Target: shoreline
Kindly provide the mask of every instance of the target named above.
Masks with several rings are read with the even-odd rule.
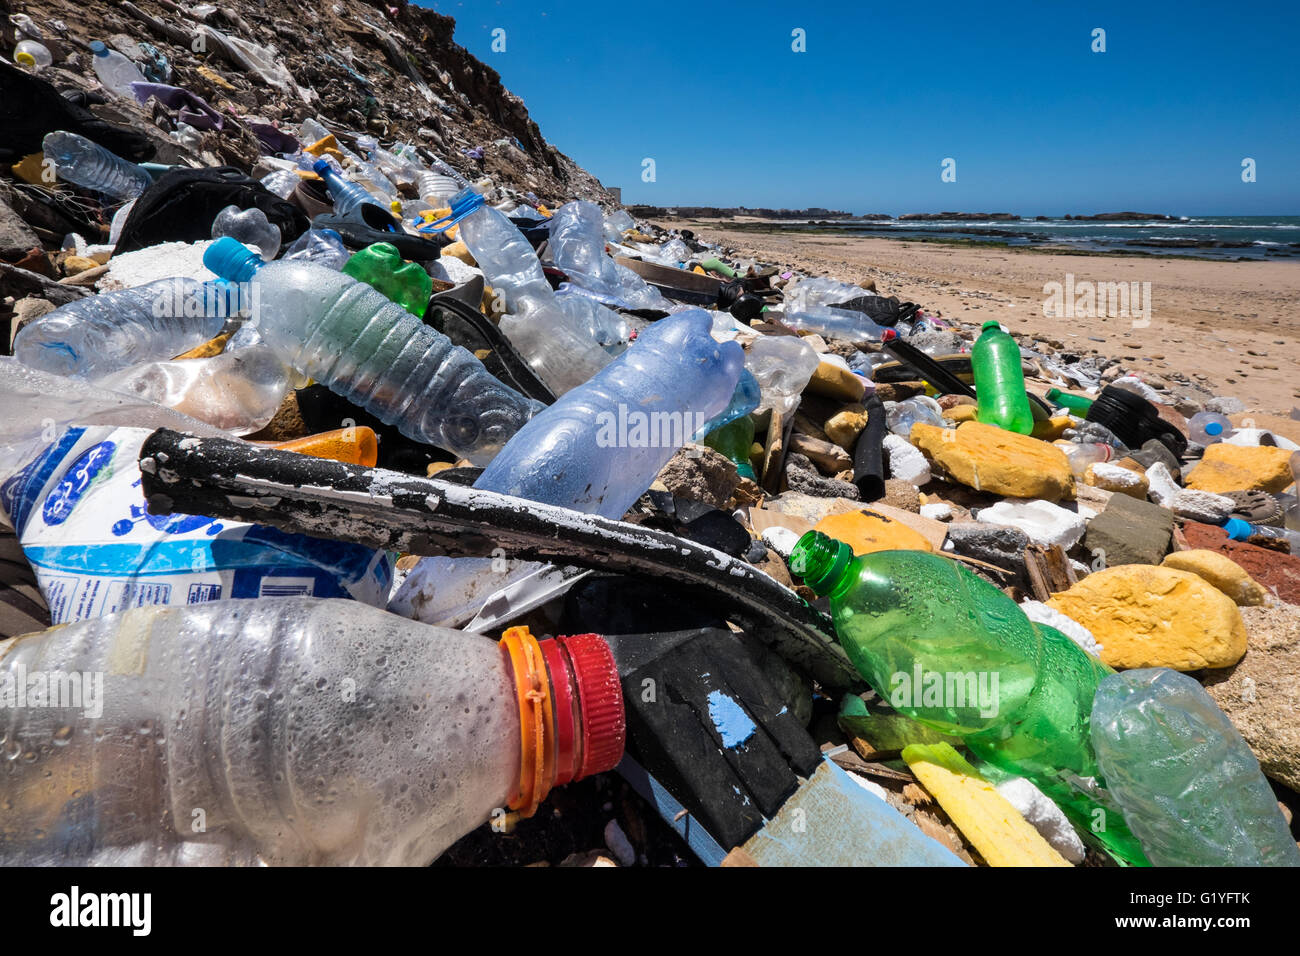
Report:
[[[1032,333],[1039,339],[1060,342],[1068,350],[1122,358],[1131,371],[1150,380],[1181,372],[1220,395],[1238,396],[1250,411],[1288,418],[1300,402],[1300,270],[1287,261],[1240,261],[1164,255],[1085,254],[979,243],[961,245],[887,238],[788,231],[757,232],[705,220],[659,221],[660,226],[691,229],[703,239],[733,248],[741,255],[853,283],[873,279],[880,294],[918,303],[926,312],[970,324],[996,318],[1013,332]],[[1049,283],[1137,283],[1149,293],[1150,316],[1146,325],[1124,316],[1060,317],[1043,315]]]

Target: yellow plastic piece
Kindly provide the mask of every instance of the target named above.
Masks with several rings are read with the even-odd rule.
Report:
[[[43,152],[36,152],[25,157],[18,163],[12,165],[11,169],[14,175],[28,184],[37,185],[49,185],[42,176],[45,169],[43,163],[44,157]]]
[[[175,360],[204,358],[213,357],[222,353],[231,335],[230,333],[223,333],[187,351],[175,356]]]
[[[377,461],[377,436],[373,430],[364,426],[353,426],[273,444],[273,448],[292,451],[309,456],[368,467],[374,467]]]
[[[337,138],[332,134],[330,134],[320,140],[306,147],[305,151],[319,158],[326,152],[331,152],[339,156]]]
[[[954,824],[990,866],[1044,866],[1067,867],[1071,865],[1039,834],[1005,798],[947,743],[909,745],[902,750],[902,757],[917,778],[942,807]]]
[[[553,214],[546,206],[539,204],[536,209],[546,218],[552,218]]]

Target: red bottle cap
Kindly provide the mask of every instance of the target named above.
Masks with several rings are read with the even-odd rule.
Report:
[[[626,737],[626,723],[621,686],[613,654],[604,639],[594,633],[556,638],[556,643],[561,645],[568,654],[577,691],[580,719],[579,764],[573,779],[577,780],[614,769],[622,759]]]

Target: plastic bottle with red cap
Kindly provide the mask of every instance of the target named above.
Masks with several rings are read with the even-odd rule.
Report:
[[[482,635],[431,627],[351,601],[287,597],[137,609],[0,642],[0,687],[14,699],[0,709],[0,807],[0,865],[427,865],[458,839],[484,823],[531,816],[552,788],[615,768],[623,755],[625,723],[620,682],[610,647],[596,634],[537,640],[526,628],[511,628],[498,642]]]

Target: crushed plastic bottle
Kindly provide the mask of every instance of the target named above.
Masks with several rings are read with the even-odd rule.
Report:
[[[762,394],[762,404],[788,415],[798,404],[800,396],[821,361],[811,346],[794,336],[763,336],[751,346],[746,359],[746,366],[760,386]]]
[[[556,210],[550,222],[548,248],[555,265],[583,288],[618,301],[628,308],[669,311],[673,306],[662,294],[629,269],[619,265],[605,253],[604,223],[599,207],[588,201],[574,201],[563,205]]]
[[[566,394],[522,429],[483,472],[474,487],[620,519],[677,450],[730,401],[744,363],[743,349],[735,342],[716,343],[709,334],[712,318],[703,310],[688,310],[652,324],[626,353],[590,381]]]
[[[1066,454],[1072,473],[1077,477],[1082,477],[1091,465],[1111,461],[1115,456],[1115,449],[1110,445],[1100,442],[1079,442],[1062,440],[1054,443]]]
[[[972,348],[971,366],[974,376],[978,407],[978,421],[1025,435],[1032,431],[1033,418],[1026,392],[1019,346],[1009,334],[1003,331],[996,319],[983,322],[981,335],[977,338]]]
[[[174,357],[216,336],[237,308],[228,283],[203,283],[186,277],[160,280],[133,288],[103,293],[73,301],[25,325],[14,339],[14,356],[27,366],[60,375],[93,379],[132,365]]]
[[[286,364],[348,398],[411,438],[437,445],[479,464],[486,464],[542,406],[495,379],[478,359],[364,283],[314,263],[301,261],[268,263],[228,236],[212,244],[205,252],[204,264],[218,276],[255,285],[253,318],[262,337]]]
[[[43,151],[46,158],[52,161],[60,178],[75,185],[102,193],[116,199],[133,199],[150,186],[153,180],[145,170],[80,135],[63,131],[48,133],[43,140]]]
[[[94,41],[89,44],[92,52],[92,67],[103,86],[113,95],[134,100],[134,94],[129,85],[133,82],[146,82],[145,78],[132,61],[116,50],[111,50],[101,41]]]
[[[261,184],[275,195],[282,199],[288,200],[301,181],[301,177],[291,170],[283,169],[278,169],[259,180]]]
[[[1199,682],[1184,674],[1161,668],[1146,668],[1110,675],[1099,684],[1091,711],[1091,738],[1108,788],[1151,862],[1159,866],[1300,866],[1300,851],[1258,762],[1243,738]]]
[[[1187,420],[1188,437],[1190,441],[1205,446],[1222,441],[1234,434],[1234,427],[1231,421],[1227,416],[1212,412],[1200,411]]]
[[[236,205],[229,205],[218,212],[213,222],[211,235],[214,239],[229,236],[258,252],[264,260],[272,260],[278,254],[281,244],[281,234],[279,228],[272,224],[261,209],[254,207],[242,210]]]
[[[610,648],[595,634],[538,641],[523,628],[512,629],[503,641],[429,626],[346,601],[285,598],[257,601],[224,601],[183,608],[141,608],[0,643],[1,676],[26,688],[28,674],[51,670],[86,677],[73,707],[0,707],[0,731],[8,757],[0,782],[0,860],[7,865],[428,865],[461,836],[508,808],[528,817],[551,788],[613,768],[622,756],[625,734],[621,690]],[[137,656],[129,669],[119,659],[128,635]]]
[[[336,271],[340,271],[351,255],[336,231],[329,229],[309,229],[286,247],[280,261],[304,261],[311,262]]]
[[[22,40],[15,45],[13,60],[21,67],[31,72],[38,72],[52,65],[54,59],[48,48],[35,40]]]
[[[855,557],[850,546],[813,530],[801,537],[790,555],[790,570],[818,595],[828,596],[837,635],[854,666],[884,700],[901,713],[944,732],[960,736],[975,755],[1010,773],[1028,778],[1055,801],[1076,825],[1089,832],[1093,811],[1106,808],[1093,782],[1099,775],[1087,730],[1096,687],[1112,670],[1055,629],[1031,621],[1009,596],[956,562],[939,555],[915,551],[881,551]],[[1118,858],[1138,865],[1146,861],[1119,813],[1112,814],[1104,831],[1094,835]]]
[[[942,415],[942,409],[936,401],[926,396],[915,396],[903,401],[886,404],[887,426],[892,433],[908,440],[915,424],[922,423],[942,428],[948,425]]]

